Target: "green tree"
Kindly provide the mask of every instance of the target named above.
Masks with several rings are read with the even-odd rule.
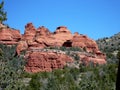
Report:
[[[28,85],[27,90],[40,90],[40,86],[41,87],[39,74],[35,74],[34,76],[33,74],[31,81],[29,83],[29,87]]]
[[[119,90],[120,88],[120,51],[119,52],[118,50],[117,57],[119,60],[118,70],[117,75],[116,88],[116,90]]]
[[[120,51],[118,51],[117,56],[117,57],[120,61]]]
[[[7,14],[6,11],[5,13],[3,6],[4,8],[4,2],[3,0],[0,4],[0,23],[3,23],[3,21],[7,20],[7,16],[6,18]]]
[[[22,56],[18,57],[19,56],[15,56],[16,46],[11,46],[11,47],[3,45],[0,44],[0,50],[1,48],[0,54],[1,52],[0,59],[0,89],[5,90],[23,90],[24,86],[23,81],[22,83],[23,78],[21,76],[23,72],[23,67],[24,69],[25,62]]]

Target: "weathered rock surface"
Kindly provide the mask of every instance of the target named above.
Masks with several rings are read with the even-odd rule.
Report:
[[[20,40],[22,36],[21,35],[19,31],[20,30],[15,30],[8,28],[4,28],[0,30],[0,42],[1,44],[12,45],[17,44]]]
[[[59,54],[52,52],[31,52],[27,54],[30,54],[26,56],[28,57],[25,57],[29,60],[28,61],[26,65],[25,70],[28,72],[35,72],[48,71],[52,71],[54,69],[63,68],[66,64],[68,61],[69,63],[73,62],[72,58],[67,56],[68,55],[63,54]]]
[[[1,27],[0,34],[0,43],[3,44],[11,45],[18,44],[16,50],[17,54],[20,55],[21,51],[27,50],[27,54],[25,56],[26,60],[28,61],[25,67],[25,70],[28,72],[32,72],[49,71],[59,68],[63,68],[66,64],[68,62],[75,62],[72,60],[74,59],[69,56],[67,56],[65,52],[63,53],[58,53],[51,51],[52,52],[48,52],[38,51],[40,50],[49,47],[63,47],[63,46],[68,48],[71,47],[78,47],[84,50],[83,52],[77,52],[77,53],[79,56],[81,61],[86,62],[87,65],[90,61],[91,61],[96,64],[96,63],[101,64],[105,64],[106,62],[106,55],[101,52],[100,52],[98,47],[95,41],[89,38],[85,35],[82,35],[76,32],[77,33],[72,34],[65,26],[58,26],[54,33],[51,33],[48,29],[43,26],[40,27],[36,29],[33,25],[32,23],[28,23],[25,27],[25,32],[22,36],[19,31],[20,30],[15,30],[8,28],[3,25],[0,24],[0,29]],[[32,50],[39,50],[37,51],[30,51]],[[92,53],[92,55],[90,54],[88,53]]]
[[[43,45],[47,47],[54,46],[52,47],[59,46],[57,47],[63,46],[63,43],[68,40],[71,40],[72,39],[72,35],[71,32],[65,27],[62,26],[58,27],[54,33],[50,33],[50,31],[49,31],[43,27],[41,27],[41,28],[37,30],[37,34],[35,38],[36,42],[40,43],[41,44],[45,44]],[[38,32],[39,30],[40,34]],[[41,33],[42,31],[42,35]]]
[[[16,51],[19,56],[21,52],[22,51],[27,50],[28,46],[27,42],[25,41],[19,41],[18,46],[17,44]]]
[[[35,36],[36,32],[36,30],[32,23],[28,23],[25,27],[25,32],[22,39],[25,40],[33,40]]]
[[[76,47],[85,48],[87,52],[95,52],[95,53],[99,50],[97,45],[95,41],[91,39],[84,35],[74,34],[73,38],[72,39],[72,47]]]
[[[94,54],[95,55],[91,54],[93,55],[89,54],[79,54],[78,52],[78,54],[81,59],[81,61],[87,65],[89,65],[90,62],[93,62],[94,65],[99,64],[106,64],[106,59],[105,61],[106,57],[105,55],[101,53],[100,55]]]

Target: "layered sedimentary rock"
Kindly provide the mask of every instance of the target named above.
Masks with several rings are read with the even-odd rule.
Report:
[[[9,28],[3,27],[0,31],[0,42],[1,44],[12,45],[17,44],[20,40],[22,36],[23,35],[21,35],[19,30],[14,30]]]
[[[0,43],[3,44],[12,45],[17,44],[17,46],[16,51],[19,56],[21,52],[21,51],[26,50],[27,52],[26,56],[25,54],[25,58],[27,61],[27,65],[26,63],[25,70],[28,72],[32,72],[49,71],[59,68],[63,68],[66,64],[67,62],[72,63],[74,62],[73,58],[69,57],[71,56],[66,55],[66,52],[58,53],[54,52],[54,50],[50,51],[51,52],[46,51],[44,52],[39,50],[47,50],[44,48],[53,47],[67,47],[65,48],[74,47],[80,48],[84,51],[80,52],[76,52],[80,58],[80,60],[87,63],[88,64],[91,60],[93,63],[104,64],[106,63],[106,59],[105,54],[99,51],[98,47],[95,41],[89,38],[85,35],[80,34],[76,32],[77,33],[72,34],[65,26],[60,26],[56,28],[55,32],[51,33],[46,27],[42,26],[36,29],[33,25],[32,23],[28,23],[25,27],[25,32],[22,36],[19,31],[20,30],[15,30],[5,27],[4,28],[1,24],[2,29],[0,31]]]
[[[70,57],[64,54],[59,54],[52,52],[30,52],[30,54],[29,52],[27,56],[26,54],[26,58],[29,60],[26,65],[25,70],[28,72],[35,72],[48,71],[52,71],[54,69],[58,69],[59,67],[59,69],[64,67],[65,66],[67,62],[72,63],[73,61],[74,60]]]
[[[89,38],[85,35],[80,35],[77,33],[76,32],[73,36],[72,41],[72,47],[78,47],[86,49],[87,52],[95,52],[95,53],[99,50],[97,45],[95,41]]]
[[[32,23],[28,23],[25,27],[25,32],[22,38],[24,40],[33,40],[36,34],[36,30]]]

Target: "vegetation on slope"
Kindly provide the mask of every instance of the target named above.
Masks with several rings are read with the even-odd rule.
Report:
[[[61,70],[62,69],[55,70],[51,72],[44,72],[32,74],[30,73],[24,72],[24,69],[25,61],[22,56],[19,57],[15,55],[15,46],[10,46],[0,45],[0,90],[115,90],[115,86],[117,70],[118,65],[116,61],[118,61],[118,59],[116,57],[116,51],[120,50],[120,45],[119,41],[120,37],[120,33],[116,34],[118,35],[114,35],[117,37],[106,38],[98,40],[97,43],[98,43],[100,48],[102,51],[107,53],[107,57],[111,60],[107,60],[110,62],[105,65],[98,66],[94,67],[94,66],[92,63],[88,66],[83,65],[85,64],[80,64],[79,68],[65,67],[65,68]],[[3,8],[4,2],[1,2],[0,5],[0,22],[2,22],[6,20],[6,12],[3,11]],[[115,41],[113,44],[113,40]],[[64,48],[62,48],[63,50],[64,52]],[[110,45],[111,47],[108,46]],[[112,58],[111,56],[112,54]]]
[[[99,48],[102,52],[106,53],[108,62],[118,63],[118,59],[116,57],[117,54],[120,49],[120,32],[116,34],[108,38],[109,37],[107,37],[100,39],[99,39],[96,41],[99,47]]]
[[[120,32],[116,34],[108,38],[109,37],[107,37],[100,39],[99,39],[96,41],[101,51],[102,50],[104,52],[112,52],[120,49]]]
[[[114,63],[109,63],[105,65],[102,65],[94,66],[92,62],[89,66],[85,66],[84,64],[80,64],[80,68],[70,67],[66,67],[63,69],[61,69],[55,70],[51,72],[47,72],[35,73],[35,74],[24,72],[23,68],[25,63],[25,61],[22,56],[18,57],[19,56],[15,56],[15,46],[10,47],[8,46],[0,45],[0,74],[0,88],[4,89],[5,90],[115,90],[115,86],[117,70],[116,70],[118,65]]]
[[[4,10],[4,2],[3,0],[0,4],[0,23],[1,23],[6,20],[7,20],[7,16],[6,18],[7,14]]]
[[[16,46],[12,46],[0,45],[0,88],[7,90],[13,90],[13,89],[15,90],[22,89],[24,85],[22,84],[21,79],[22,78],[21,75],[23,72],[23,68],[25,64],[25,62],[23,58],[24,57],[21,57],[15,56],[16,50]]]

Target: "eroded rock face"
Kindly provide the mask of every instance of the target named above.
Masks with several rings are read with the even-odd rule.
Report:
[[[28,23],[25,27],[25,32],[22,38],[24,40],[33,40],[36,34],[36,30],[32,23]]]
[[[17,54],[20,55],[21,51],[27,50],[28,49],[28,45],[26,41],[20,41],[17,46],[16,49]]]
[[[80,35],[76,33],[77,34],[74,34],[72,41],[72,47],[76,47],[85,48],[87,52],[97,52],[98,51],[98,47],[95,41],[91,39],[84,35]]]
[[[36,31],[36,36],[49,36],[51,33],[48,29],[43,26],[39,27]]]
[[[64,26],[61,26],[57,27],[55,32],[53,33],[58,34],[62,33],[65,34],[71,34],[71,32],[67,29],[68,28]]]
[[[73,37],[71,33],[67,28],[67,27],[64,26],[60,26],[59,28],[58,26],[53,36],[55,38],[55,42],[56,44],[55,45],[57,46],[62,47],[64,43],[65,42],[72,39],[72,37]]]
[[[0,30],[0,42],[1,44],[12,45],[17,44],[20,40],[22,36],[21,35],[19,31],[20,30],[14,30],[7,28]]]
[[[25,27],[25,32],[22,36],[19,31],[20,30],[15,30],[5,27],[2,25],[0,25],[0,29],[2,26],[2,28],[0,31],[0,43],[3,44],[11,45],[18,44],[16,50],[17,54],[20,55],[21,51],[27,50],[27,54],[25,56],[27,63],[25,67],[25,70],[28,72],[35,72],[48,71],[52,71],[53,69],[62,68],[69,62],[71,63],[74,62],[73,58],[69,57],[71,56],[66,55],[66,52],[59,53],[53,52],[55,50],[48,52],[44,52],[45,48],[48,47],[63,47],[63,46],[68,48],[71,47],[78,47],[83,49],[85,51],[81,52],[75,52],[73,53],[77,53],[82,61],[86,62],[87,65],[90,61],[91,61],[96,64],[96,63],[101,64],[105,64],[106,62],[106,55],[99,51],[98,47],[95,41],[91,39],[84,35],[82,35],[78,33],[77,32],[73,34],[64,26],[57,27],[57,28],[54,33],[51,33],[48,29],[43,26],[42,26],[37,29],[34,27],[32,23],[28,23]],[[90,54],[88,53],[92,53],[92,55]],[[31,51],[34,50],[36,51]],[[39,51],[42,50],[44,51]]]
[[[22,49],[23,49],[29,50],[28,54],[26,54],[26,60],[28,60],[27,65],[26,63],[25,70],[28,72],[35,72],[48,71],[52,71],[53,69],[62,68],[67,64],[68,61],[71,62],[74,62],[71,57],[66,55],[64,51],[64,54],[60,53],[52,52],[45,52],[39,51],[39,50],[43,49],[47,47],[63,47],[61,46],[68,47],[77,47],[85,49],[86,52],[89,53],[94,53],[94,55],[90,55],[85,53],[81,54],[82,53],[78,53],[79,56],[81,61],[86,62],[84,63],[89,64],[89,62],[93,62],[94,64],[98,63],[99,64],[105,64],[106,62],[106,58],[104,54],[100,52],[97,45],[95,41],[91,39],[84,35],[81,35],[78,33],[77,32],[73,34],[66,28],[68,27],[63,26],[57,27],[57,28],[54,33],[51,33],[48,29],[43,26],[35,30],[34,26],[30,23],[26,25],[25,34],[22,36],[24,37],[23,40],[27,42],[25,43],[27,44],[23,43],[20,45],[18,43],[19,48],[18,49],[18,55]],[[32,49],[37,50],[37,51],[33,51],[31,52]],[[25,48],[24,49],[24,44],[27,47]],[[65,60],[69,60],[67,61]]]
[[[37,30],[37,34],[38,33],[35,38],[36,42],[41,43],[39,44],[44,44],[44,46],[48,47],[52,47],[50,46],[54,47],[57,46],[55,47],[59,47],[63,46],[64,42],[68,40],[71,40],[72,39],[72,35],[70,31],[65,27],[61,26],[60,28],[59,26],[53,34],[49,32],[46,28],[42,27],[41,28]]]
[[[99,64],[106,64],[106,56],[105,55],[101,53],[101,56],[100,56],[96,54],[92,55],[88,54],[79,54],[79,58],[80,57],[82,62],[87,65],[89,65],[91,61],[92,62],[93,62],[94,65]]]
[[[25,56],[28,56],[26,57],[28,61],[26,65],[25,69],[27,72],[31,72],[36,73],[34,72],[48,71],[52,71],[54,69],[63,68],[66,64],[67,62],[71,63],[69,62],[73,62],[72,58],[71,58],[64,54],[59,54],[51,52],[30,52],[32,53],[28,53],[30,54]]]

